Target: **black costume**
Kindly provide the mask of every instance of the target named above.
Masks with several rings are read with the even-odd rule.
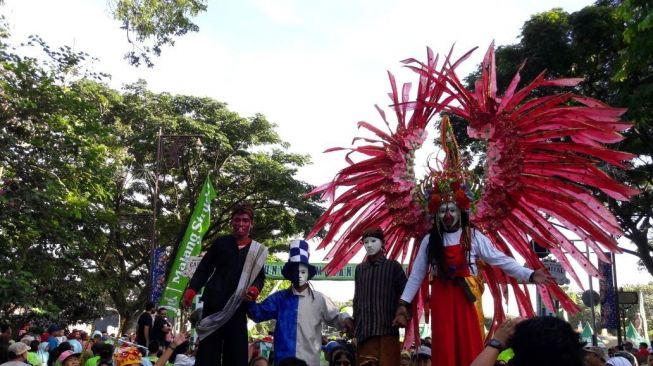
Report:
[[[205,317],[223,309],[225,305],[236,289],[238,284],[251,243],[239,250],[236,238],[229,234],[216,239],[200,262],[190,282],[189,287],[197,292],[204,286],[204,291],[201,299],[203,303],[202,317]],[[196,357],[196,366],[246,366],[248,362],[247,357],[248,351],[246,304],[242,304],[230,320],[219,329],[200,342]],[[265,277],[264,271],[262,268],[254,282],[254,286],[261,290],[263,286]]]

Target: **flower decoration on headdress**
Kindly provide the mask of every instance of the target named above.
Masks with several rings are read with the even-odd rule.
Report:
[[[466,182],[469,176],[461,164],[460,157],[459,148],[448,116],[445,115],[440,123],[441,141],[441,147],[445,155],[445,157],[441,163],[441,169],[432,168],[429,176],[423,186],[426,187],[424,196],[428,199],[428,211],[433,214],[437,211],[441,204],[453,202],[459,206],[461,210],[469,211],[471,207],[473,196]]]

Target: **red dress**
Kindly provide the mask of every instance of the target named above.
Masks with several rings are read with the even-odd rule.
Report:
[[[483,341],[479,326],[477,313],[473,302],[469,301],[463,288],[452,280],[436,277],[431,283],[430,306],[431,310],[432,346],[432,355],[431,364],[435,366],[469,366],[483,348]],[[451,270],[452,277],[471,277],[464,247],[459,245],[444,246],[445,262],[446,266]]]

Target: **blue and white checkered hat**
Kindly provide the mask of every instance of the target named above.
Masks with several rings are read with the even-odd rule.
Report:
[[[308,243],[304,240],[295,240],[290,243],[289,248],[289,258],[287,262],[282,269],[282,274],[285,278],[290,280],[292,278],[291,274],[293,270],[296,271],[299,264],[303,264],[307,266],[309,270],[309,279],[313,278],[317,272],[317,268],[309,263],[309,259],[310,255]]]

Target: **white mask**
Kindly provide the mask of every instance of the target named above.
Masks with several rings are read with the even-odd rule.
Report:
[[[453,202],[448,202],[440,205],[438,212],[438,219],[443,225],[446,230],[453,230],[457,229],[460,223],[461,212],[459,207]]]
[[[305,285],[308,281],[309,277],[309,271],[308,267],[304,264],[299,264],[298,267],[298,286],[301,287]]]
[[[378,253],[381,249],[383,245],[383,243],[381,239],[369,236],[363,239],[363,245],[368,255],[368,256],[372,256]]]

